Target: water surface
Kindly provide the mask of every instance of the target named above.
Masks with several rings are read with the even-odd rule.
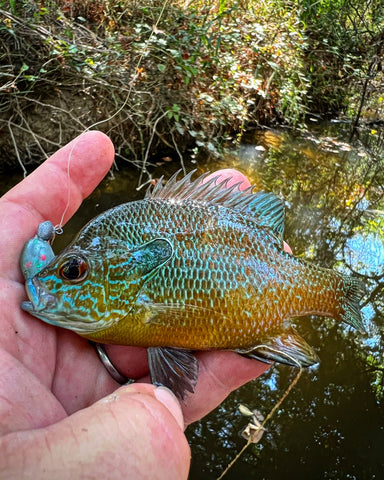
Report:
[[[328,319],[312,317],[298,319],[294,327],[316,350],[322,360],[320,364],[307,370],[298,384],[268,425],[266,434],[258,445],[252,445],[225,477],[229,479],[250,478],[272,480],[291,479],[384,479],[383,339],[382,334],[384,315],[384,160],[381,153],[383,144],[380,133],[368,131],[352,143],[348,143],[348,130],[334,125],[312,128],[312,133],[296,136],[284,131],[265,131],[249,136],[247,144],[241,146],[237,153],[221,163],[236,167],[243,171],[261,188],[273,191],[286,199],[287,214],[286,239],[296,254],[322,265],[360,276],[367,286],[368,292],[363,310],[369,335],[363,336],[352,329]],[[275,365],[267,374],[236,391],[215,411],[188,431],[193,453],[191,479],[214,479],[245,443],[239,434],[247,421],[236,409],[240,403],[259,410],[265,415],[273,408],[295,375],[294,369]]]

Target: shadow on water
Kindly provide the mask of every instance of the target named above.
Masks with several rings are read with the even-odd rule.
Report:
[[[287,212],[285,238],[297,255],[322,265],[360,276],[368,287],[363,311],[369,335],[363,335],[330,319],[302,318],[293,325],[321,357],[321,364],[305,371],[298,384],[267,426],[267,431],[260,443],[251,446],[225,477],[229,480],[248,478],[271,480],[291,479],[384,479],[384,365],[383,344],[384,306],[384,181],[383,132],[366,131],[352,144],[348,143],[348,129],[338,123],[313,127],[308,134],[294,135],[290,132],[266,130],[253,133],[237,151],[221,160],[203,161],[198,168],[199,172],[234,167],[245,173],[257,187],[272,191],[285,198]],[[296,373],[291,367],[275,366],[260,378],[237,390],[217,409],[204,419],[188,428],[187,433],[192,450],[191,480],[215,479],[245,443],[240,433],[248,421],[237,410],[240,403],[260,410],[265,416],[280,398]],[[100,185],[65,228],[64,234],[55,241],[55,251],[60,251],[85,222],[99,213],[117,204],[143,197],[144,191],[136,191],[138,175],[132,170],[122,169]],[[176,162],[154,168],[154,176],[177,169]],[[0,187],[7,190],[10,179]]]

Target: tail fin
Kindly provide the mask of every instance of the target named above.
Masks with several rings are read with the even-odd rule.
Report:
[[[359,279],[345,275],[343,275],[344,283],[344,297],[342,300],[343,313],[341,313],[341,317],[344,322],[361,331],[366,332],[366,327],[364,326],[360,309],[360,303],[361,299],[365,293],[365,288],[363,284]]]

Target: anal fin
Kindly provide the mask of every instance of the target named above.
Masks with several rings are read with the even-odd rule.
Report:
[[[291,329],[287,332],[285,332],[279,336],[270,338],[261,344],[247,350],[236,350],[237,352],[244,356],[268,363],[277,362],[293,366],[309,367],[319,362],[319,357],[303,338]]]
[[[152,383],[156,385],[162,385],[170,389],[180,400],[184,400],[187,392],[193,393],[198,377],[198,361],[191,351],[168,347],[151,347],[147,349],[149,369]]]

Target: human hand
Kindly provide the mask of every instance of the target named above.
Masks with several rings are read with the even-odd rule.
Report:
[[[89,195],[109,169],[114,157],[113,146],[107,137],[97,132],[91,132],[81,136],[77,141],[63,148],[0,200],[1,234],[0,242],[0,478],[37,478],[41,479],[92,478],[164,478],[187,479],[190,459],[190,451],[183,432],[184,425],[179,403],[168,390],[144,384],[120,388],[110,377],[87,341],[68,331],[55,328],[38,320],[21,310],[20,303],[25,299],[24,280],[17,264],[25,241],[34,235],[39,222],[49,219],[54,223],[58,223],[67,201],[67,167],[69,151],[73,148],[70,170],[71,200],[66,220],[75,212],[85,196]]]
[[[232,352],[199,352],[199,378],[195,394],[188,397],[182,407],[168,390],[147,384],[149,378],[145,350],[132,347],[107,346],[112,361],[121,372],[139,382],[129,386],[120,387],[109,375],[88,342],[72,332],[46,324],[22,311],[19,304],[25,299],[24,280],[19,269],[19,257],[25,242],[35,234],[39,223],[47,219],[57,224],[66,206],[68,182],[67,174],[68,156],[72,148],[70,171],[70,203],[64,223],[74,214],[81,202],[96,186],[110,168],[114,153],[112,144],[106,136],[97,132],[88,132],[56,153],[26,179],[0,199],[0,214],[2,233],[0,245],[0,478],[21,478],[34,475],[38,478],[81,478],[105,475],[109,478],[187,478],[190,458],[189,448],[183,432],[183,426],[202,417],[220,403],[230,392],[263,372],[267,366],[254,360],[245,359]]]

